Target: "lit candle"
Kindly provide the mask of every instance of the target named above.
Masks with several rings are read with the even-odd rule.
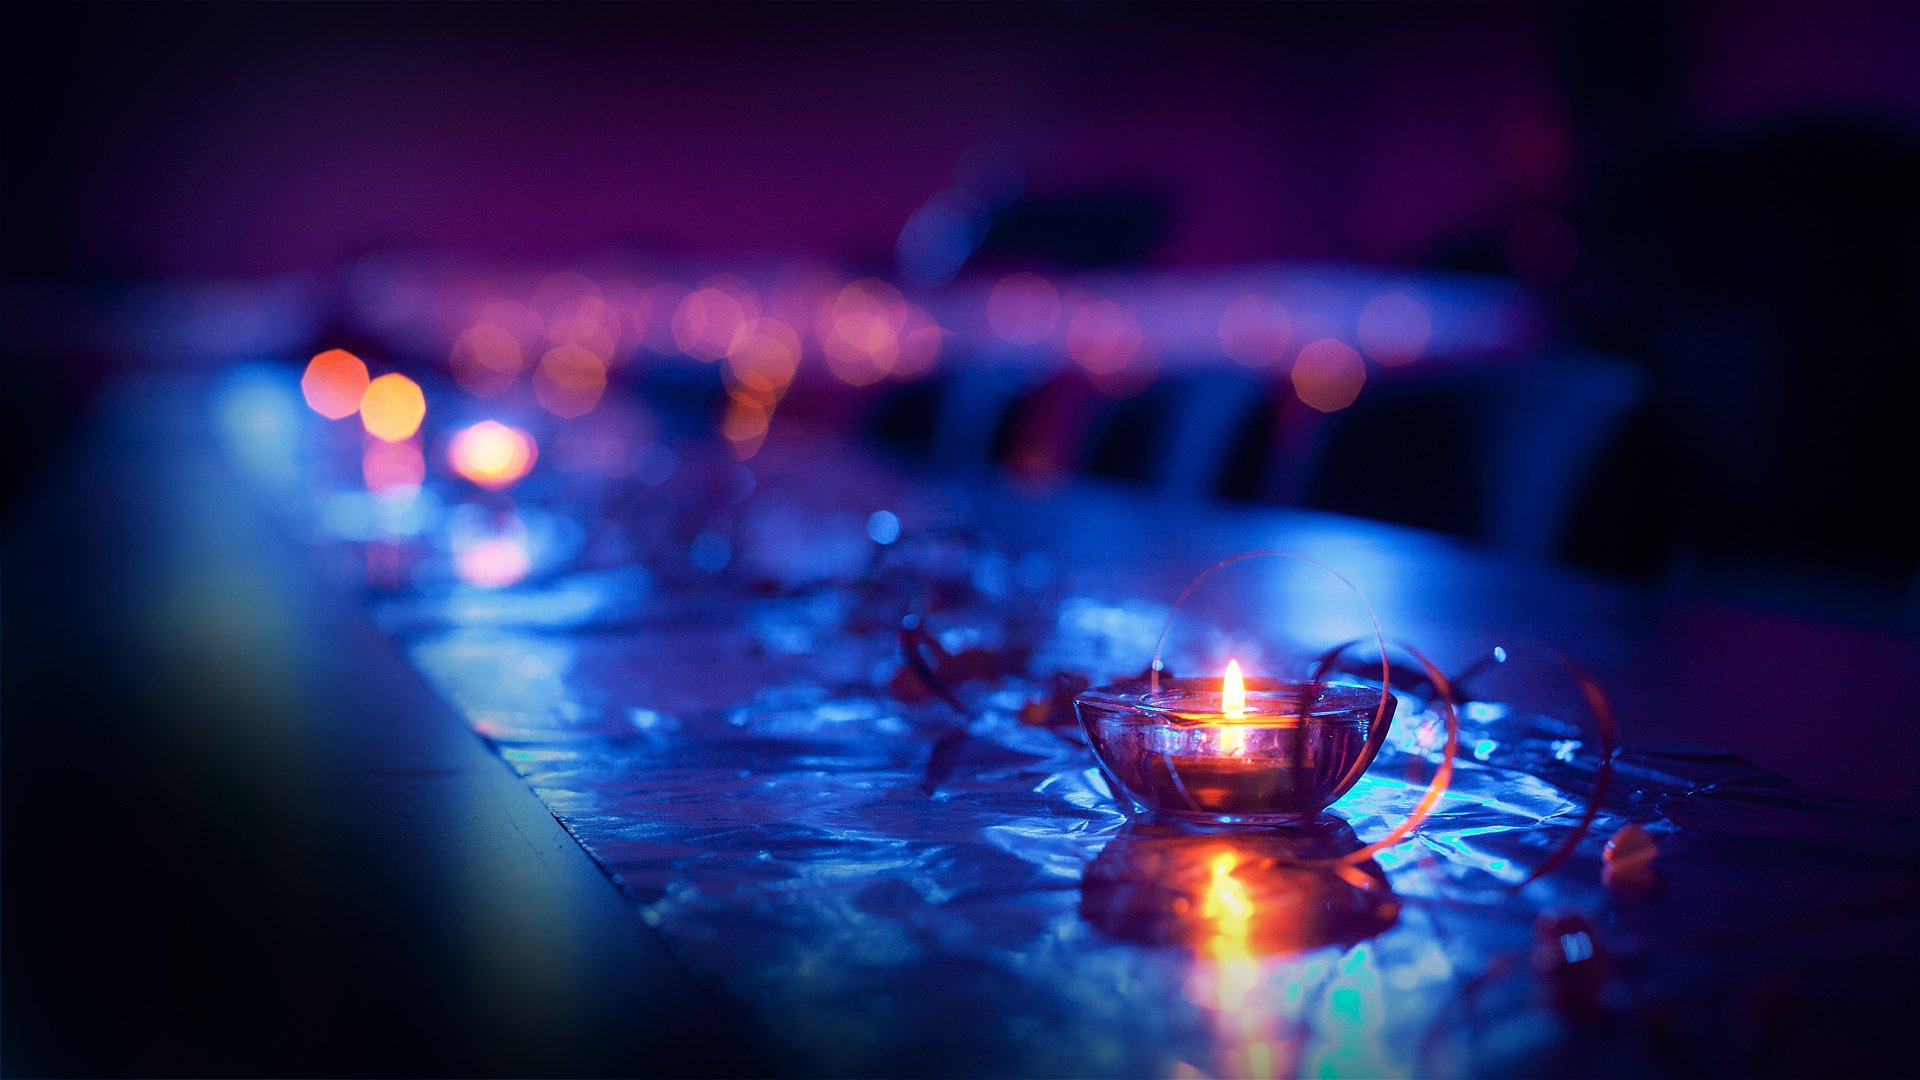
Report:
[[[1133,801],[1138,808],[1217,821],[1279,821],[1311,818],[1345,793],[1377,752],[1379,740],[1368,737],[1391,716],[1392,698],[1373,688],[1341,684],[1311,684],[1245,677],[1237,660],[1230,660],[1220,681],[1165,678],[1155,687],[1135,682],[1086,691],[1076,697],[1076,706],[1093,746],[1118,795]]]
[[[1223,677],[1221,697],[1223,719],[1235,721],[1245,720],[1247,714],[1246,697],[1243,674],[1236,659],[1230,659]],[[1244,734],[1237,725],[1223,725],[1218,736],[1218,745],[1221,753],[1233,755],[1244,754],[1245,748]]]

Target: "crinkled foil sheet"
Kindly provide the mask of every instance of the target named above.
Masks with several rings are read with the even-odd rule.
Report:
[[[659,547],[607,556],[604,542],[564,544],[522,584],[489,590],[457,583],[430,528],[408,580],[371,591],[375,617],[601,865],[688,969],[731,1004],[790,1074],[1036,1076],[1692,1074],[1769,1068],[1769,1031],[1822,994],[1795,981],[1798,964],[1858,953],[1911,964],[1915,830],[1809,796],[1723,752],[1627,746],[1592,831],[1556,873],[1513,891],[1580,818],[1595,784],[1592,752],[1576,725],[1479,701],[1466,708],[1453,786],[1415,837],[1363,869],[1380,884],[1369,891],[1286,863],[1293,837],[1265,829],[1196,834],[1129,818],[1117,808],[1077,729],[1030,721],[1047,672],[1074,671],[1097,681],[1138,671],[1166,612],[1159,602],[1049,575],[1043,553],[1008,553],[973,535],[915,546],[911,526],[896,556],[818,539],[859,530],[843,499],[762,486],[767,513],[729,525],[731,564],[715,573],[692,572]],[[941,592],[927,622],[949,646],[1015,650],[1023,663],[959,687],[969,718],[903,683],[894,632],[905,609]],[[1315,842],[1353,847],[1384,834],[1419,795],[1409,756],[1433,757],[1416,722],[1404,720],[1372,771],[1321,824]],[[1642,824],[1660,847],[1655,888],[1629,897],[1602,885],[1602,845],[1626,823]],[[1540,935],[1542,913],[1577,913],[1580,921]],[[952,755],[937,786],[927,782],[936,745]],[[557,515],[571,521],[597,512],[581,503]]]

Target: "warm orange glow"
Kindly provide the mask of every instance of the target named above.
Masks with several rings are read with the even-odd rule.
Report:
[[[580,345],[564,345],[548,350],[543,356],[533,378],[535,394],[541,405],[555,415],[565,418],[574,418],[590,412],[597,404],[605,389],[607,380],[604,359]]]
[[[449,464],[458,475],[488,490],[504,490],[528,474],[537,458],[537,444],[529,433],[488,419],[465,429],[455,435],[448,447]]]
[[[332,349],[314,356],[303,374],[301,389],[306,402],[316,412],[330,419],[341,419],[354,414],[358,410],[370,382],[366,365],[358,358],[344,350]]]
[[[425,463],[418,441],[409,439],[397,442],[373,441],[365,449],[363,455],[363,477],[369,491],[383,495],[405,495],[417,491],[423,482],[425,474]]]
[[[782,396],[796,373],[801,357],[801,342],[796,332],[784,322],[773,318],[760,318],[740,333],[725,358],[724,373],[731,386],[770,400]]]
[[[1209,864],[1209,877],[1200,896],[1199,914],[1206,929],[1201,948],[1208,961],[1200,973],[1198,1002],[1215,1013],[1223,1075],[1257,1077],[1278,1075],[1271,1017],[1256,994],[1262,978],[1262,964],[1253,949],[1251,935],[1255,906],[1247,884],[1234,875],[1241,861],[1236,851],[1228,850],[1216,854]]]
[[[1257,1019],[1258,1009],[1242,1013],[1248,1006],[1248,997],[1260,983],[1260,961],[1253,956],[1252,937],[1254,930],[1254,899],[1246,894],[1246,883],[1232,875],[1241,859],[1234,851],[1221,851],[1210,864],[1206,892],[1200,893],[1200,917],[1206,926],[1204,948],[1213,962],[1213,993],[1205,1004],[1232,1019]]]
[[[671,326],[674,343],[686,355],[705,361],[718,360],[732,350],[737,340],[760,315],[760,303],[757,293],[745,282],[735,278],[719,276],[709,280],[680,300],[672,317]]]
[[[1294,363],[1291,379],[1296,394],[1303,403],[1318,411],[1332,413],[1351,405],[1360,393],[1366,378],[1365,362],[1351,346],[1335,339],[1322,339],[1303,347]]]
[[[771,397],[761,397],[749,391],[735,390],[729,393],[729,402],[721,423],[721,433],[731,444],[737,460],[746,461],[753,457],[763,445],[776,407]]]
[[[553,346],[576,345],[593,353],[605,362],[612,362],[622,333],[622,316],[603,296],[596,292],[577,296],[557,303],[546,324],[546,338]]]
[[[1236,659],[1230,659],[1225,672],[1222,687],[1222,702],[1224,714],[1231,718],[1244,718],[1247,712],[1246,695],[1242,670]]]
[[[902,333],[907,327],[908,306],[898,291],[885,282],[869,278],[849,283],[824,305],[816,321],[816,332],[833,374],[848,385],[861,386],[875,384],[894,372],[901,359]]]
[[[469,328],[456,340],[449,357],[449,365],[455,378],[463,388],[478,396],[491,396],[507,389],[526,365],[527,357],[517,335],[506,327],[495,323],[480,323]]]
[[[1246,697],[1243,674],[1237,660],[1230,659],[1223,678],[1222,687],[1222,714],[1225,719],[1234,720],[1244,719],[1247,713]],[[1246,732],[1239,725],[1227,724],[1218,728],[1216,742],[1217,752],[1227,755],[1244,755],[1246,748]]]
[[[898,379],[912,379],[928,373],[938,356],[945,336],[945,331],[929,312],[907,303],[904,307],[904,328],[899,337],[899,354],[891,375]]]
[[[1210,878],[1202,900],[1201,915],[1209,924],[1216,943],[1222,940],[1244,946],[1249,940],[1253,906],[1245,885],[1233,876],[1238,860],[1236,852],[1229,850],[1216,854],[1210,865]],[[1237,674],[1237,666],[1230,666],[1230,674]]]
[[[419,431],[427,407],[421,389],[412,379],[397,373],[390,373],[373,380],[367,387],[359,406],[363,425],[369,434],[389,442],[397,442],[410,438]]]

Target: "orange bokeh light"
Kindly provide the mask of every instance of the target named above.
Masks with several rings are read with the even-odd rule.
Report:
[[[364,362],[345,350],[331,349],[314,356],[305,370],[301,382],[302,393],[308,405],[317,413],[330,419],[342,419],[355,413],[361,406],[362,399],[369,386],[368,371]]]
[[[1001,279],[990,292],[985,307],[990,328],[1005,341],[1017,345],[1033,345],[1044,341],[1052,334],[1060,319],[1062,308],[1059,292],[1049,281],[1032,273],[1020,272]]]
[[[730,386],[775,398],[783,394],[794,378],[801,358],[802,345],[798,335],[789,325],[775,318],[761,318],[739,333],[725,358],[724,375]]]
[[[607,385],[604,360],[590,350],[578,345],[565,345],[550,349],[541,359],[533,379],[536,397],[542,406],[555,415],[564,418],[578,417],[591,411],[598,403]]]
[[[426,405],[421,388],[412,379],[397,373],[389,373],[373,380],[366,388],[359,407],[363,424],[367,432],[377,438],[390,442],[396,442],[410,438],[418,431],[425,415]]]
[[[900,359],[902,331],[907,327],[907,305],[896,288],[872,277],[846,284],[823,308],[815,327],[831,371],[842,381],[852,386],[864,386],[879,382],[893,372]]]
[[[729,277],[715,277],[681,299],[674,312],[671,323],[673,339],[677,347],[688,356],[707,361],[719,360],[732,349],[738,337],[760,316],[759,296],[745,282]]]
[[[482,323],[465,330],[456,341],[449,356],[449,364],[455,379],[464,388],[477,396],[490,396],[506,390],[526,365],[527,358],[518,336],[506,327],[495,323]]]
[[[1229,357],[1248,367],[1266,367],[1284,360],[1293,332],[1291,318],[1286,308],[1275,300],[1255,294],[1240,296],[1228,304],[1219,321],[1218,333],[1221,346]]]
[[[536,317],[536,332],[530,346],[530,355],[552,347],[571,346],[582,348],[601,358],[603,368],[615,361],[624,345],[635,339],[630,327],[629,303],[643,303],[645,297],[634,287],[615,282],[610,289],[586,275],[568,270],[543,277],[534,287],[528,308]]]
[[[491,490],[503,490],[527,475],[537,459],[537,444],[529,433],[488,419],[457,432],[448,446],[448,461],[454,472],[481,487]]]
[[[615,356],[623,328],[621,314],[598,292],[578,296],[558,303],[546,323],[546,338],[552,346],[575,345],[585,348],[609,364]]]
[[[1305,404],[1319,411],[1331,413],[1347,407],[1358,397],[1366,379],[1365,362],[1357,351],[1345,343],[1335,339],[1322,339],[1304,346],[1294,362],[1291,379],[1296,395]]]
[[[737,460],[745,461],[753,457],[765,442],[776,405],[770,398],[762,398],[752,393],[737,390],[730,393],[728,405],[721,422],[721,433],[731,444]]]

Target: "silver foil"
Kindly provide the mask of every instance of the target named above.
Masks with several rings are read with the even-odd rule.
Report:
[[[1160,598],[1132,596],[1057,572],[1044,552],[1007,552],[971,530],[965,498],[901,482],[879,491],[810,487],[804,457],[765,463],[717,497],[711,468],[663,485],[639,511],[573,497],[563,476],[519,506],[545,544],[524,581],[491,589],[463,583],[451,567],[444,513],[395,538],[408,572],[370,583],[370,604],[422,671],[537,793],[695,975],[737,1006],[741,1024],[790,1074],[1022,1076],[1641,1074],[1815,1068],[1842,1070],[1887,1026],[1879,976],[1912,970],[1916,830],[1805,794],[1723,752],[1627,745],[1592,831],[1557,872],[1515,891],[1584,813],[1597,766],[1579,725],[1482,700],[1465,706],[1453,785],[1417,834],[1344,879],[1291,861],[1380,838],[1412,807],[1435,757],[1434,727],[1409,700],[1372,772],[1308,830],[1180,830],[1121,813],[1079,732],[1046,707],[1062,673],[1098,682],[1138,673],[1167,612]],[[904,672],[895,631],[911,612],[952,656],[972,651],[978,671],[953,685],[957,710]],[[1651,876],[1626,887],[1603,884],[1603,845],[1625,825],[1641,825],[1659,847]],[[919,506],[897,540],[883,545],[860,532],[878,506]],[[305,529],[334,551],[361,552],[365,537],[333,535],[309,513]],[[436,480],[427,494],[449,505],[463,496]]]

